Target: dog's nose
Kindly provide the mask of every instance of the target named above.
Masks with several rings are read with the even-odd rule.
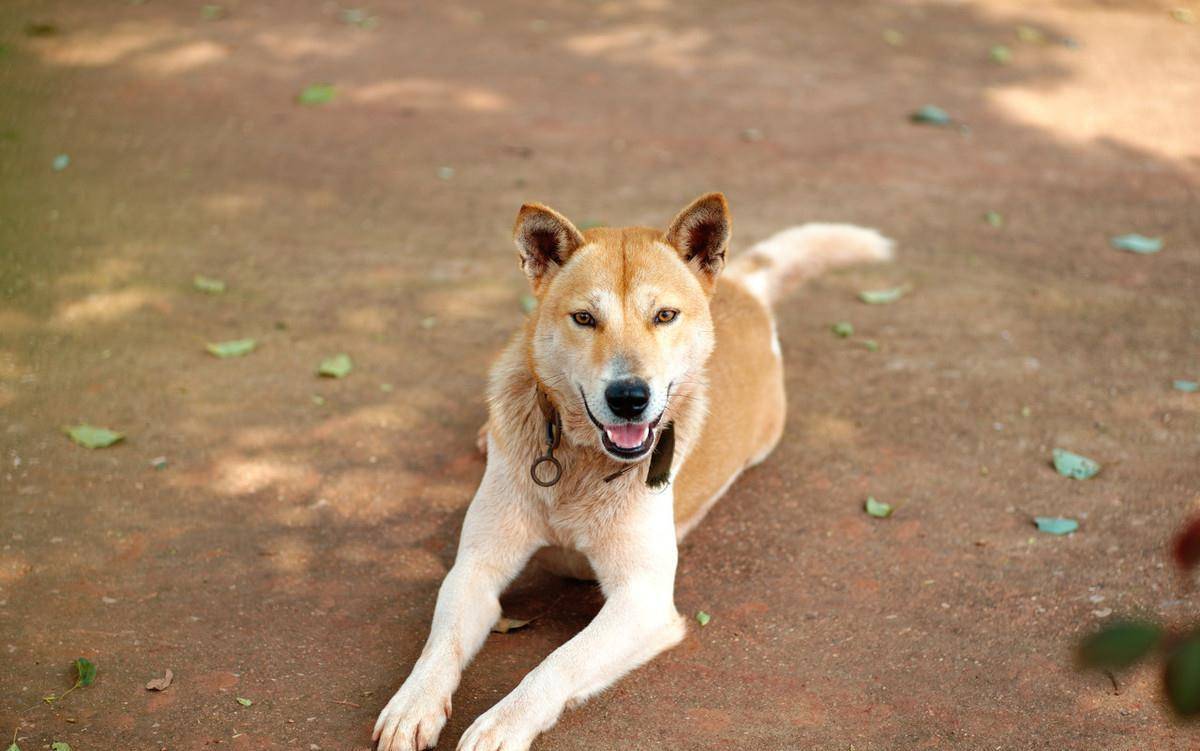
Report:
[[[650,391],[648,383],[641,379],[623,379],[609,384],[605,391],[605,396],[608,406],[615,415],[624,419],[633,420],[641,416],[649,402]]]

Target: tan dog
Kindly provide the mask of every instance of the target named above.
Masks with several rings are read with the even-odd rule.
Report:
[[[786,414],[782,364],[770,304],[794,284],[832,266],[890,258],[890,242],[876,232],[847,225],[806,225],[781,232],[735,259],[721,279],[731,224],[724,196],[711,193],[696,200],[675,218],[666,232],[645,228],[578,230],[569,220],[543,205],[523,205],[513,232],[539,306],[499,358],[490,375],[486,470],[465,519],[456,559],[439,592],[429,639],[407,680],[380,714],[373,732],[381,751],[418,751],[434,746],[451,710],[451,694],[500,614],[499,595],[534,555],[553,571],[600,581],[607,603],[588,626],[544,660],[510,694],[476,720],[459,741],[459,751],[523,751],[569,707],[582,702],[682,638],[686,628],[672,601],[678,544],[744,469],[765,459],[780,439]]]

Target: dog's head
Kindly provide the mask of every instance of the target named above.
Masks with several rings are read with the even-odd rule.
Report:
[[[676,216],[665,232],[646,228],[595,228],[582,233],[565,217],[543,205],[527,204],[519,212],[513,233],[522,263],[539,303],[531,319],[531,366],[563,416],[565,436],[577,443],[592,443],[617,460],[638,461],[653,448],[657,428],[668,421],[673,404],[695,389],[701,368],[715,346],[709,301],[724,263],[731,225],[726,201],[720,193],[701,196]]]

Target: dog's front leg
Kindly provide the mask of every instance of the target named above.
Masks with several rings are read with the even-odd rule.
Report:
[[[574,706],[603,689],[626,673],[681,640],[686,629],[672,602],[677,554],[670,493],[646,500],[655,506],[597,535],[596,543],[587,552],[606,595],[606,603],[591,623],[529,673],[516,689],[473,723],[459,742],[458,751],[525,751],[537,735],[553,725],[565,707]]]
[[[381,712],[374,727],[373,736],[379,751],[420,751],[434,746],[451,712],[451,698],[464,669],[482,645],[500,614],[499,594],[520,571],[540,543],[520,505],[514,498],[496,459],[492,459],[465,519],[455,562],[439,591],[429,638],[409,677]]]

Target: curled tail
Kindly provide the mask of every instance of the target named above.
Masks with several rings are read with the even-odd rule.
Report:
[[[734,258],[729,264],[728,273],[738,278],[757,296],[770,306],[803,282],[833,268],[859,263],[888,261],[893,257],[892,242],[875,230],[847,224],[810,223],[786,229],[762,241]]]

